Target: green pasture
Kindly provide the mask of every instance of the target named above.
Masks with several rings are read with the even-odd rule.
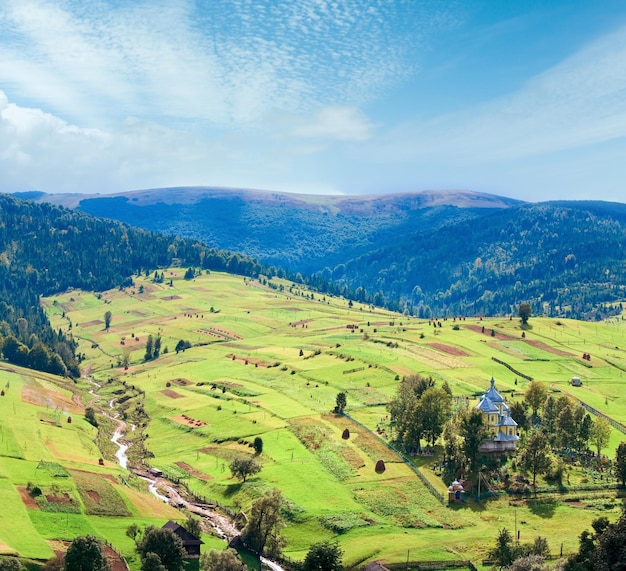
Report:
[[[341,543],[349,565],[375,558],[398,562],[413,559],[482,559],[501,526],[512,530],[517,520],[523,536],[545,535],[554,550],[574,551],[580,531],[599,515],[617,516],[618,511],[593,502],[581,508],[561,503],[509,505],[508,498],[450,507],[440,504],[416,476],[384,443],[386,407],[402,377],[416,372],[449,384],[455,396],[469,398],[470,407],[494,376],[498,388],[509,400],[521,398],[529,382],[523,375],[546,382],[556,396],[563,390],[625,425],[626,322],[584,323],[563,319],[530,318],[530,327],[523,332],[517,318],[441,320],[441,326],[355,303],[351,309],[346,300],[313,294],[279,279],[283,292],[247,279],[214,272],[185,282],[182,269],[167,270],[164,284],[152,284],[150,278],[138,277],[134,287],[97,294],[73,291],[43,301],[55,326],[71,330],[87,360],[82,364],[102,387],[100,404],[136,391],[146,391],[140,401],[151,419],[145,431],[150,465],[181,475],[196,493],[236,509],[246,509],[263,491],[277,486],[290,504],[287,555],[301,559],[312,542],[333,538]],[[95,460],[90,426],[39,427],[37,413],[30,411],[28,426],[16,431],[2,423],[6,450],[31,459],[34,452],[73,468]],[[236,455],[253,453],[248,444],[258,435],[264,440],[263,470],[243,485],[231,477],[227,465]],[[122,535],[129,517],[74,515],[129,553],[132,547]],[[338,391],[347,393],[349,415],[373,432],[330,414]],[[111,484],[135,520],[140,493]],[[161,354],[157,360],[143,361],[147,336],[162,336]],[[448,483],[438,480],[429,462],[415,459],[436,489],[444,493]],[[610,455],[626,436],[614,430],[606,454]],[[180,339],[191,341],[192,347],[176,355],[174,348]],[[0,409],[10,416],[16,397],[0,402]],[[386,472],[377,475],[373,467],[379,458],[386,462]],[[110,331],[104,331],[104,311],[112,311]],[[89,383],[77,384],[87,404]],[[580,376],[583,387],[571,387],[571,376]],[[44,456],[45,440],[54,441],[54,449]],[[116,395],[121,380],[126,383],[126,392]],[[340,437],[344,427],[352,434],[347,441]],[[317,431],[321,435],[314,447],[310,440]],[[130,362],[127,370],[120,366],[125,357]],[[67,433],[59,443],[52,438]],[[380,438],[371,434],[381,427]]]

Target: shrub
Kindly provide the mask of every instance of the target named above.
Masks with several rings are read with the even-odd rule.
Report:
[[[42,491],[39,486],[35,485],[32,485],[32,486],[29,490],[30,495],[34,498],[42,495]]]

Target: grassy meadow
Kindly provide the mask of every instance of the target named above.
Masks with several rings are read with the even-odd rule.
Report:
[[[0,401],[0,495],[6,508],[0,512],[0,551],[39,559],[51,556],[50,539],[66,539],[89,531],[107,539],[126,555],[132,556],[132,541],[123,534],[130,522],[160,524],[183,515],[148,495],[127,473],[114,463],[114,446],[104,440],[102,453],[94,443],[97,431],[82,416],[85,405],[105,408],[122,403],[129,424],[140,406],[150,417],[148,425],[127,433],[131,461],[143,461],[185,481],[196,494],[236,510],[245,509],[269,488],[279,488],[288,500],[285,555],[301,560],[312,543],[330,538],[341,543],[347,568],[371,560],[398,562],[410,560],[470,559],[479,565],[502,527],[519,530],[522,542],[545,536],[553,553],[576,551],[579,533],[601,514],[616,519],[621,501],[615,491],[581,492],[571,502],[550,493],[525,502],[506,497],[447,506],[437,500],[407,464],[384,445],[386,405],[404,374],[420,373],[448,383],[455,397],[467,397],[472,405],[494,376],[497,388],[511,400],[521,398],[530,377],[545,382],[553,392],[566,392],[626,425],[626,321],[618,318],[600,324],[532,317],[523,339],[518,318],[442,320],[441,325],[309,292],[276,278],[268,284],[220,273],[204,274],[186,282],[183,269],[166,270],[164,283],[154,284],[149,277],[137,277],[135,287],[98,294],[74,291],[43,300],[55,328],[69,329],[78,341],[86,377],[76,383],[0,364],[0,385],[7,389]],[[253,454],[251,443],[257,435],[263,439],[262,471],[243,484],[232,478],[227,465],[237,455]],[[68,499],[58,512],[28,506],[19,493],[29,483]],[[433,486],[444,495],[448,484],[435,474],[437,456],[413,459]],[[147,336],[162,337],[159,358],[145,362]],[[330,414],[339,391],[347,393],[347,418]],[[606,454],[612,457],[624,435],[614,430]],[[180,339],[191,342],[192,348],[175,352]],[[104,312],[112,312],[111,328],[104,330]],[[381,475],[373,467],[382,458],[387,468]],[[568,384],[573,375],[582,378],[582,388]],[[206,537],[208,546],[221,545]],[[351,437],[341,438],[346,427]]]

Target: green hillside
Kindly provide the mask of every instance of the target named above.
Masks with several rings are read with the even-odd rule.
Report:
[[[201,240],[212,246],[249,254],[262,263],[301,273],[308,284],[321,291],[350,296],[358,300],[420,316],[506,315],[521,301],[531,302],[536,314],[599,320],[612,314],[607,305],[624,298],[626,271],[624,249],[626,242],[626,204],[595,201],[558,201],[532,204],[472,191],[434,191],[362,196],[317,196],[272,192],[198,187],[153,189],[103,196],[28,194],[33,199],[65,204],[92,214],[120,220],[147,229]]]
[[[615,519],[619,512],[615,488],[604,488],[594,474],[571,469],[572,485],[585,484],[585,490],[560,496],[558,490],[540,477],[541,500],[523,499],[512,505],[509,497],[475,502],[476,482],[469,482],[469,501],[449,507],[426,487],[424,480],[442,494],[449,483],[439,477],[440,447],[433,456],[414,456],[408,465],[387,446],[386,404],[395,393],[401,377],[414,373],[432,376],[438,384],[446,381],[459,401],[467,397],[472,404],[494,376],[499,390],[514,402],[529,384],[520,374],[544,381],[555,395],[564,390],[626,425],[624,378],[626,367],[626,324],[621,318],[599,323],[532,318],[523,338],[518,319],[469,319],[434,324],[334,298],[325,298],[280,280],[261,281],[214,272],[185,280],[181,269],[170,269],[163,284],[139,277],[133,287],[97,294],[77,290],[43,300],[54,328],[71,329],[83,359],[84,377],[76,384],[2,365],[0,383],[10,385],[0,402],[2,425],[2,495],[16,517],[0,519],[2,550],[45,559],[50,553],[49,539],[67,539],[91,530],[107,538],[126,555],[132,555],[132,542],[123,534],[130,522],[172,518],[171,509],[152,498],[121,483],[130,474],[114,465],[115,446],[106,443],[107,418],[100,416],[102,453],[94,447],[95,431],[79,413],[91,401],[96,408],[116,408],[127,425],[131,464],[146,463],[186,482],[191,490],[207,502],[244,510],[267,489],[279,488],[288,500],[285,555],[300,560],[313,542],[332,538],[343,547],[348,568],[368,560],[406,561],[408,551],[412,560],[484,559],[500,528],[518,525],[524,542],[540,535],[547,537],[552,553],[576,551],[579,533],[599,514]],[[49,516],[20,500],[20,487],[29,483],[56,488],[72,498],[80,513]],[[86,479],[77,478],[75,470],[111,474],[110,490],[119,515],[90,515],[80,489]],[[262,471],[243,484],[231,477],[228,464],[235,456],[253,454],[250,445],[256,436],[263,438]],[[331,414],[338,391],[347,393],[347,418]],[[145,361],[147,337],[162,339],[159,357]],[[49,470],[38,469],[41,460],[58,464],[70,475],[61,479]],[[623,435],[614,429],[604,453],[612,457]],[[580,376],[584,386],[575,388],[567,384],[572,376]],[[175,352],[179,340],[188,341],[192,348]],[[104,329],[104,312],[111,311],[111,328]],[[375,472],[376,461],[385,461],[386,471]],[[11,530],[20,525],[19,542]],[[346,427],[351,437],[341,438]],[[102,454],[106,466],[97,465]]]

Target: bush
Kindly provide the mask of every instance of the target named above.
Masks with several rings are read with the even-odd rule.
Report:
[[[34,498],[42,495],[42,490],[36,485],[32,485],[32,487],[28,490],[31,496]]]
[[[85,419],[93,426],[97,428],[98,426],[98,422],[95,415],[95,410],[91,407],[87,407],[85,410]]]

